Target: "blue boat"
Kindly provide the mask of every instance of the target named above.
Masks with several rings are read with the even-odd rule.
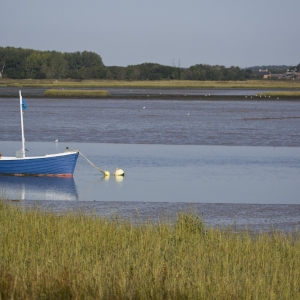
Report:
[[[67,147],[65,152],[56,154],[51,154],[42,156],[26,157],[25,154],[25,143],[23,121],[23,111],[26,107],[23,100],[21,95],[21,91],[19,91],[20,99],[21,130],[22,132],[22,149],[16,152],[16,157],[5,157],[0,154],[0,174],[3,175],[26,176],[48,176],[69,177],[73,177],[73,175],[79,153],[79,150],[70,151]]]

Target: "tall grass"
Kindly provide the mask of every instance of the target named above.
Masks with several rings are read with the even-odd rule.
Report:
[[[50,89],[52,90],[47,90],[44,92],[44,96],[47,97],[52,97],[75,98],[73,97],[82,98],[87,97],[92,98],[107,97],[110,95],[108,91],[102,90],[64,90]]]
[[[164,221],[157,223],[150,221],[135,223],[115,215],[107,217],[71,212],[61,215],[43,212],[37,208],[29,210],[0,201],[0,299],[300,299],[300,236],[298,232],[293,236],[280,233],[263,233],[251,236],[248,232],[233,233],[233,231],[205,227],[201,219],[193,213],[180,213],[174,222]]]
[[[55,88],[59,88],[63,87],[68,88],[138,88],[237,88],[254,89],[252,88],[263,89],[267,88],[270,89],[294,89],[300,88],[300,80],[257,80],[235,81],[207,81],[185,80],[180,80],[140,81],[109,80],[84,80],[80,81],[76,80],[51,80],[47,79],[43,80],[21,79],[0,79],[0,86],[17,87],[34,87]]]

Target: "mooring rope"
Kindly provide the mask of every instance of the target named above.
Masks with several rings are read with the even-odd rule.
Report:
[[[103,171],[94,164],[84,155],[79,151],[79,154],[83,156],[93,167],[102,173],[106,176],[110,175],[111,174],[107,171]]]

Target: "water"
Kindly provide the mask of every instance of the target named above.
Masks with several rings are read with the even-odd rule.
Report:
[[[202,88],[194,89],[187,89],[179,88],[175,89],[155,88],[156,89],[150,88],[105,88],[110,94],[111,98],[118,97],[136,97],[140,97],[139,98],[147,96],[160,96],[167,97],[170,95],[177,96],[181,99],[186,96],[207,96],[207,97],[216,95],[219,96],[249,96],[249,97],[257,95],[264,95],[265,93],[275,91],[272,89],[206,89]],[[25,97],[38,97],[42,98],[47,88],[38,88],[22,87],[22,95]],[[16,97],[19,93],[19,87],[0,87],[0,93],[1,97]],[[281,89],[276,89],[279,91],[284,91]],[[71,88],[74,89],[83,89],[81,88]],[[88,88],[90,90],[94,88]],[[93,89],[99,89],[98,87]]]
[[[29,151],[28,155],[41,155],[63,151],[67,145],[71,149],[78,149],[100,168],[113,172],[117,166],[125,170],[125,178],[117,180],[112,176],[107,180],[87,163],[83,157],[79,157],[73,179],[49,178],[21,178],[0,176],[0,190],[12,199],[24,199],[27,205],[33,205],[39,201],[45,208],[60,211],[71,208],[87,210],[91,209],[106,213],[112,208],[128,216],[134,215],[138,212],[139,216],[156,218],[161,212],[173,214],[180,210],[189,208],[190,202],[202,214],[208,224],[217,225],[231,224],[236,222],[237,226],[251,225],[256,228],[269,228],[273,224],[277,229],[294,230],[300,219],[300,183],[300,136],[299,132],[300,118],[300,102],[283,102],[187,101],[60,100],[28,99],[24,118],[25,124],[26,147]],[[10,156],[21,147],[20,125],[18,107],[14,107],[15,99],[0,99],[1,108],[0,131],[0,150],[4,156]],[[59,144],[54,144],[54,139],[59,139]]]
[[[56,99],[26,99],[28,106],[24,115],[25,136],[27,141],[49,142],[57,139],[70,142],[100,143],[143,144],[202,145],[264,146],[287,146],[300,147],[300,102],[290,101],[190,101],[154,100],[106,100],[74,99],[70,100]],[[1,114],[0,123],[0,141],[21,141],[19,106],[18,99],[0,99]]]
[[[106,199],[110,201],[137,202],[176,202],[199,203],[249,203],[272,204],[299,204],[300,187],[299,183],[300,173],[300,163],[299,148],[279,147],[258,147],[170,145],[93,144],[89,143],[49,143],[27,142],[26,147],[31,155],[62,152],[67,145],[70,149],[78,149],[94,163],[103,170],[114,171],[117,166],[121,167],[125,172],[125,176],[117,179],[113,176],[105,179],[99,171],[94,169],[81,155],[78,160],[73,179],[41,178],[0,177],[0,189],[8,191],[10,198],[30,200],[61,200],[102,201]],[[20,142],[1,142],[2,155],[7,155],[20,146]]]

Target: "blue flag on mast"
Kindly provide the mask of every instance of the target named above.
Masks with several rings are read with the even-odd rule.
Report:
[[[23,98],[22,99],[22,110],[25,110],[27,107],[27,105]]]

